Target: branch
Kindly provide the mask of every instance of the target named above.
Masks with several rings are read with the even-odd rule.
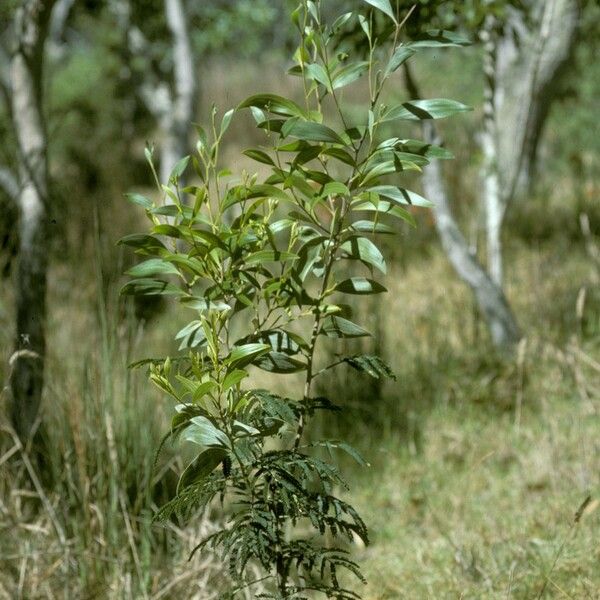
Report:
[[[20,187],[17,179],[9,168],[5,167],[0,167],[0,188],[12,201],[16,202],[18,198],[20,190]]]
[[[8,52],[2,43],[0,43],[0,90],[8,107],[10,104],[11,86],[10,79],[10,57]]]
[[[157,120],[161,120],[173,112],[173,100],[168,84],[157,77],[148,69],[144,80],[138,87],[137,92],[147,109]],[[131,13],[129,0],[112,0],[111,8],[117,19],[119,28],[125,32],[127,48],[133,56],[144,56],[149,54],[150,44],[141,29],[131,23]]]
[[[499,39],[496,66],[499,93],[495,120],[503,125],[498,131],[498,155],[499,171],[506,203],[510,202],[529,182],[541,133],[549,108],[558,88],[557,81],[568,65],[576,39],[581,7],[577,0],[537,0],[534,7],[537,12],[534,26],[528,25],[521,11],[511,10],[503,33]]]
[[[49,25],[48,46],[48,53],[53,59],[57,60],[63,57],[65,53],[65,44],[63,40],[70,12],[75,3],[75,0],[58,0],[52,12]]]

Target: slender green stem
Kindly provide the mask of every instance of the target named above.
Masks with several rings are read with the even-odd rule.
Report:
[[[321,289],[318,300],[319,304],[316,308],[314,314],[315,314],[307,360],[307,366],[303,400],[308,400],[311,395],[311,386],[314,378],[313,373],[313,366],[322,314],[320,304],[324,298],[329,286],[329,282],[340,241],[339,237],[342,230],[344,221],[348,208],[344,206],[341,211],[341,215],[337,224],[335,232],[330,239],[331,243],[325,263],[325,269]],[[305,421],[304,414],[301,412],[294,444],[294,449],[297,450],[300,444],[305,425]]]

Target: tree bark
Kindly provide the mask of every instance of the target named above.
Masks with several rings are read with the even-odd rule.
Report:
[[[517,10],[511,12],[497,41],[495,61],[495,79],[494,104],[497,139],[498,168],[503,202],[507,205],[518,195],[528,192],[534,169],[538,145],[549,110],[558,88],[558,80],[568,65],[576,41],[581,11],[581,3],[576,0],[530,0],[530,4],[533,26],[529,26],[523,13]]]
[[[498,166],[497,145],[496,107],[495,103],[496,89],[496,71],[495,67],[497,42],[496,19],[492,16],[488,16],[485,21],[480,36],[484,48],[483,64],[484,86],[483,113],[483,124],[480,138],[483,157],[482,173],[483,191],[482,200],[485,217],[488,265],[488,272],[493,282],[501,288],[503,279],[502,250],[501,231],[506,207],[501,196]]]
[[[538,144],[549,109],[557,88],[557,79],[568,62],[576,36],[579,8],[577,0],[536,0],[530,7],[534,26],[528,26],[525,15],[516,9],[509,13],[509,17],[502,26],[492,14],[486,18],[480,36],[483,46],[484,99],[481,144],[483,158],[482,179],[483,189],[482,202],[486,218],[487,266],[492,279],[499,287],[503,284],[502,226],[507,209],[514,197],[522,194],[530,189]]]
[[[478,306],[487,324],[494,345],[502,351],[510,353],[521,337],[517,323],[502,289],[492,278],[470,250],[468,243],[460,231],[452,212],[441,168],[439,161],[433,161],[423,171],[423,184],[426,197],[434,203],[435,224],[443,247],[450,262],[460,278],[468,284],[474,295]],[[428,143],[439,145],[440,141],[431,122],[423,122],[424,139]]]
[[[520,336],[518,326],[503,292],[502,227],[507,208],[514,197],[529,189],[539,141],[551,102],[555,95],[558,77],[568,63],[576,38],[581,5],[576,0],[530,0],[529,5],[533,26],[528,25],[524,13],[514,8],[501,28],[493,16],[486,19],[481,35],[484,46],[484,115],[481,140],[483,158],[482,177],[482,201],[486,216],[487,270],[471,252],[452,214],[440,165],[432,162],[425,170],[423,180],[426,194],[435,204],[436,226],[446,253],[459,276],[471,287],[478,305],[486,320],[494,344],[501,349],[513,348]],[[437,137],[433,123],[424,123],[423,128],[425,139],[433,144]],[[408,91],[416,97],[420,95],[405,63]]]
[[[11,201],[15,203],[18,201],[20,187],[17,179],[9,169],[5,167],[0,167],[0,188],[9,199]]]
[[[56,3],[52,12],[49,24],[48,40],[46,50],[50,57],[55,61],[61,59],[64,55],[66,51],[66,44],[64,40],[67,22],[71,11],[75,3],[75,0],[55,0]]]
[[[189,152],[189,128],[194,116],[194,104],[196,96],[196,78],[193,52],[187,27],[185,11],[183,0],[165,0],[165,13],[167,24],[171,34],[173,43],[174,87],[172,93],[171,107],[163,130],[165,137],[161,154],[161,161],[160,170],[162,182],[166,184],[170,174],[177,161]]]
[[[145,80],[139,88],[139,94],[149,112],[155,117],[161,136],[159,151],[160,161],[158,174],[162,184],[167,184],[172,170],[178,160],[190,153],[189,142],[189,128],[194,118],[194,112],[197,90],[194,55],[187,25],[185,6],[183,0],[164,0],[165,19],[172,39],[173,65],[172,77],[164,77],[160,74],[149,72],[145,74]],[[128,42],[131,53],[135,55],[143,55],[149,44],[140,28],[131,23],[131,12],[129,0],[113,0],[113,10],[118,17],[121,26],[127,29]],[[172,84],[168,84],[168,79],[172,79]]]
[[[13,117],[18,144],[20,189],[18,194],[19,216],[19,254],[16,289],[16,349],[10,360],[11,369],[10,384],[12,395],[11,417],[16,431],[22,439],[28,439],[38,416],[43,385],[45,355],[46,275],[48,260],[48,195],[47,144],[42,104],[43,51],[53,0],[25,0],[15,16],[16,34],[16,48],[11,60],[10,77]]]
[[[432,201],[436,228],[445,252],[456,273],[471,289],[478,307],[486,322],[493,343],[502,353],[511,354],[521,337],[518,325],[501,286],[496,283],[471,250],[454,217],[440,162],[434,160],[424,169],[422,178],[425,196]],[[433,123],[429,121],[422,121],[423,140],[429,144],[440,145],[442,142]],[[409,65],[405,62],[404,69],[408,93],[414,98],[420,97],[418,86],[412,75]]]

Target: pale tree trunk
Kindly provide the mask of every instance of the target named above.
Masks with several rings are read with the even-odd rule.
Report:
[[[473,293],[478,307],[486,322],[493,344],[503,353],[510,354],[521,337],[518,325],[501,286],[496,283],[485,268],[479,261],[461,232],[452,212],[449,196],[440,162],[434,160],[424,169],[422,178],[425,196],[434,204],[433,210],[435,218],[435,224],[444,250],[451,264],[458,275],[470,288]],[[428,121],[422,121],[423,140],[429,144],[438,145],[442,143],[433,123]],[[417,83],[413,77],[408,64],[404,63],[407,89],[412,98],[420,97]]]
[[[528,191],[531,185],[538,144],[549,109],[556,92],[558,79],[568,62],[575,42],[581,6],[577,0],[534,0],[528,4],[533,25],[527,25],[525,14],[514,9],[502,26],[491,16],[486,19],[481,34],[484,50],[484,118],[481,141],[484,162],[482,172],[483,193],[482,202],[486,216],[486,231],[488,270],[495,283],[502,287],[503,277],[501,232],[507,208],[515,197]]]
[[[173,70],[170,77],[172,84],[168,83],[166,78],[150,71],[144,74],[145,78],[139,89],[140,96],[149,111],[156,120],[160,132],[159,159],[159,177],[162,184],[167,184],[172,170],[178,160],[190,153],[189,130],[193,120],[197,91],[194,55],[189,34],[184,0],[164,0],[164,10],[166,22],[172,40]],[[117,16],[121,27],[127,30],[128,43],[131,54],[141,56],[145,54],[150,44],[139,27],[131,22],[131,9],[130,0],[112,0],[113,11]]]
[[[483,158],[482,173],[482,203],[484,207],[488,265],[488,271],[491,278],[498,286],[502,286],[503,274],[501,236],[502,224],[506,207],[501,197],[498,167],[496,140],[497,140],[495,95],[496,31],[496,19],[490,16],[486,20],[480,36],[484,48],[483,65],[484,85],[483,124],[480,138]]]
[[[19,254],[16,289],[16,349],[10,360],[11,365],[12,419],[17,432],[23,439],[29,437],[38,415],[43,384],[45,353],[46,275],[48,256],[48,181],[46,148],[47,142],[42,107],[42,75],[43,51],[53,0],[25,0],[18,10],[15,18],[16,30],[16,48],[11,60],[10,77],[12,112],[18,144],[20,190],[18,196],[19,212]]]
[[[471,251],[468,243],[462,234],[453,215],[441,167],[439,161],[434,161],[424,169],[423,178],[424,195],[434,203],[435,224],[443,247],[450,262],[460,278],[468,284],[474,295],[478,306],[487,324],[494,345],[502,351],[510,352],[520,338],[519,328],[501,287],[497,284]],[[440,141],[431,122],[423,122],[424,139],[428,143],[439,145]]]
[[[66,44],[64,40],[67,22],[71,11],[75,3],[75,0],[55,0],[56,3],[53,9],[49,24],[48,39],[46,45],[46,52],[53,61],[57,61],[63,58],[66,52]]]
[[[486,214],[487,269],[478,261],[461,232],[452,214],[440,164],[433,163],[424,170],[423,182],[426,194],[434,203],[437,230],[449,259],[457,273],[472,289],[478,306],[486,321],[493,341],[498,348],[510,351],[519,339],[519,329],[503,291],[502,226],[507,209],[513,198],[529,188],[539,140],[557,85],[557,80],[568,61],[575,41],[580,11],[578,0],[532,0],[528,6],[533,25],[528,25],[524,14],[514,9],[501,28],[492,16],[486,19],[481,36],[484,46],[484,115],[481,139],[483,159],[481,200]],[[426,140],[433,144],[437,137],[433,123],[424,123],[423,128]],[[420,96],[406,62],[407,88],[414,97]]]
[[[166,125],[163,131],[165,137],[161,154],[161,160],[160,171],[163,184],[167,182],[170,173],[178,160],[189,153],[189,129],[194,117],[194,107],[196,95],[196,77],[193,53],[186,21],[186,15],[183,0],[165,0],[165,14],[173,44],[174,78],[174,85],[171,96],[171,105]]]
[[[20,189],[18,181],[14,174],[9,169],[4,167],[0,167],[0,188],[10,201],[16,204],[18,201],[19,193]]]

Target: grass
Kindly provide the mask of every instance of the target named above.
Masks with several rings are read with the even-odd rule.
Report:
[[[590,293],[588,303],[576,312],[577,290],[593,281],[589,261],[579,246],[558,258],[559,243],[541,248],[513,247],[509,263],[510,295],[529,337],[516,363],[494,359],[467,294],[437,249],[430,257],[392,271],[391,292],[378,312],[385,316],[383,350],[400,379],[383,387],[379,398],[352,377],[346,388],[356,388],[348,401],[352,438],[373,466],[365,470],[344,462],[344,471],[351,484],[350,499],[360,508],[372,531],[373,545],[358,551],[369,581],[364,598],[536,598],[548,578],[544,598],[594,598],[600,583],[596,498],[600,498],[599,420],[598,309]],[[50,473],[37,473],[23,462],[23,454],[8,434],[3,444],[0,515],[0,598],[171,598],[212,598],[206,583],[217,593],[221,576],[218,560],[201,555],[188,565],[185,554],[212,523],[205,519],[192,528],[151,526],[151,511],[171,492],[178,460],[169,454],[160,464],[166,483],[148,492],[154,452],[170,411],[148,386],[142,373],[127,373],[126,364],[133,357],[168,350],[174,316],[167,312],[143,332],[114,305],[98,304],[98,288],[74,288],[67,269],[57,268],[51,292],[51,347],[44,415],[48,425]],[[580,523],[570,532],[575,512],[588,493],[593,499]],[[3,331],[9,331],[10,310],[3,311]],[[563,542],[555,567],[550,569]],[[62,299],[65,289],[75,290]]]
[[[571,535],[574,515],[589,493],[596,499],[600,492],[597,409],[591,404],[563,388],[564,364],[553,357],[543,366],[545,375],[543,405],[525,408],[519,428],[511,411],[501,414],[486,407],[467,403],[435,407],[429,414],[422,431],[422,450],[415,456],[398,448],[398,440],[388,439],[371,449],[374,463],[370,474],[353,482],[354,498],[373,530],[373,546],[364,553],[366,572],[371,583],[365,598],[538,598],[548,576],[545,598],[596,598],[600,583],[597,545],[599,520],[594,503]],[[564,541],[564,546],[553,570],[551,566]]]

